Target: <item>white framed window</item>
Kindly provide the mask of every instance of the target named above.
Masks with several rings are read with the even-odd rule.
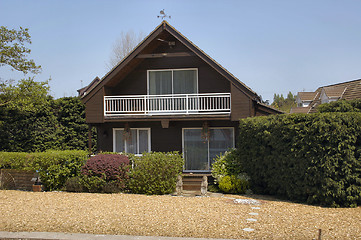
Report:
[[[193,171],[197,172],[210,171],[215,158],[229,149],[235,147],[234,127],[214,127],[209,129],[209,138],[207,139],[202,138],[202,128],[183,128],[182,133],[183,155],[185,159],[185,171]]]
[[[150,152],[151,150],[151,143],[150,128],[130,128],[130,132],[126,133],[123,128],[113,128],[113,151],[116,152],[121,152],[137,154],[141,154],[144,152]]]
[[[191,94],[198,93],[198,68],[188,68],[186,69],[174,69],[152,70],[147,70],[147,83],[148,95],[155,95],[178,94]]]

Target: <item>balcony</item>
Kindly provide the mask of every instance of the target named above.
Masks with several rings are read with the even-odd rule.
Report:
[[[145,116],[180,115],[205,115],[209,114],[216,115],[230,115],[231,111],[231,93],[209,93],[205,94],[183,94],[161,95],[145,95],[123,96],[104,96],[104,117],[126,117],[130,115]]]

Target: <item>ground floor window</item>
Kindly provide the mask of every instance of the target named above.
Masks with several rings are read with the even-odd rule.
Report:
[[[150,141],[150,128],[132,128],[128,129],[120,128],[114,128],[113,131],[113,151],[116,152],[123,152],[137,154],[141,154],[144,152],[150,152],[151,148]]]
[[[202,128],[183,128],[183,155],[185,159],[185,171],[210,171],[213,163],[216,156],[222,153],[235,146],[234,141],[234,130],[233,126],[228,128],[209,128],[207,132],[207,136],[205,138]]]

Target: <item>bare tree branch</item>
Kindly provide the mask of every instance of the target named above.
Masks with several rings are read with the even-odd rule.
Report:
[[[125,33],[123,32],[122,31],[120,37],[114,42],[111,54],[109,60],[110,61],[106,64],[109,69],[109,70],[116,66],[120,61],[124,58],[141,42],[144,37],[145,36],[141,33],[140,32],[137,36],[133,31],[129,31]]]

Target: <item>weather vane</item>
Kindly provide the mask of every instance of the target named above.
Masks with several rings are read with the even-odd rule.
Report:
[[[163,21],[166,17],[167,18],[171,19],[171,18],[170,14],[169,16],[165,14],[165,13],[164,9],[160,11],[160,17],[158,14],[157,18],[162,18]]]

